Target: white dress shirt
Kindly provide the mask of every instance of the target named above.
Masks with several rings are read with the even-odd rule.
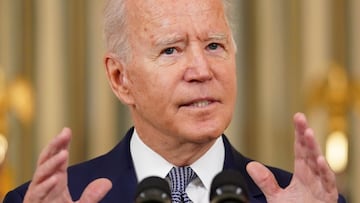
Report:
[[[195,203],[209,203],[209,196],[211,183],[215,175],[222,171],[225,157],[225,151],[222,139],[220,135],[219,137],[210,149],[205,154],[192,164],[190,166],[196,173],[198,177],[191,182],[186,188],[186,192],[191,200]],[[139,182],[145,178],[151,176],[156,176],[166,178],[167,174],[174,166],[146,145],[139,137],[135,129],[130,142],[130,149],[134,164],[136,174]]]

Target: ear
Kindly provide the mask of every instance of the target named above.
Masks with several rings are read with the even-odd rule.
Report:
[[[104,58],[105,67],[108,80],[112,89],[112,90],[117,97],[124,103],[128,105],[134,104],[134,100],[131,93],[129,83],[128,77],[124,63],[114,54],[112,53],[107,53]]]

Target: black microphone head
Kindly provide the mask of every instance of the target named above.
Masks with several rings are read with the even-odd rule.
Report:
[[[144,179],[138,184],[137,189],[135,195],[135,202],[138,203],[171,203],[171,194],[169,184],[165,179],[159,177],[153,176]]]
[[[245,203],[249,202],[248,199],[248,194],[247,187],[243,178],[240,172],[239,171],[231,170],[224,170],[215,176],[212,182],[210,192],[210,202],[213,203]]]

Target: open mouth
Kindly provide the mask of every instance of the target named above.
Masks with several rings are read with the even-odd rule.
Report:
[[[198,101],[190,104],[189,106],[192,107],[199,107],[197,108],[205,107],[211,104],[213,102],[206,100],[202,101]]]
[[[180,107],[187,107],[202,108],[206,107],[214,103],[215,102],[217,101],[213,100],[206,99],[204,100],[199,100],[190,102],[186,104],[180,105]]]

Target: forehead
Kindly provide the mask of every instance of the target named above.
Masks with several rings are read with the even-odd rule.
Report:
[[[127,10],[129,14],[129,26],[135,29],[145,29],[152,26],[157,28],[168,27],[172,25],[178,25],[189,26],[192,24],[207,26],[218,26],[216,24],[224,26],[228,26],[225,17],[224,8],[222,0],[129,0],[128,6]],[[149,30],[141,30],[145,32]]]

